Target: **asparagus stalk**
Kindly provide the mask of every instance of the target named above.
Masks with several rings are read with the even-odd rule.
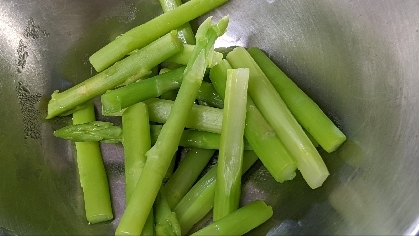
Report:
[[[192,20],[210,11],[226,2],[228,0],[208,0],[204,1],[200,0],[192,0],[151,20],[141,25],[130,30],[107,45],[92,55],[89,59],[94,68],[99,72],[105,69],[135,49],[141,48],[157,39],[163,35]]]
[[[54,132],[54,136],[61,138],[77,142],[101,141],[108,142],[122,142],[122,128],[119,126],[115,126],[109,122],[96,121],[83,124],[66,126]],[[179,146],[185,147],[207,149],[219,149],[220,138],[220,134],[193,130],[184,130],[182,134]],[[160,125],[151,125],[150,129],[152,145],[157,141],[157,138],[160,133],[162,126]],[[251,150],[253,149],[245,139],[245,150]]]
[[[171,209],[167,201],[166,193],[163,188],[161,188],[155,202],[155,220],[156,226],[155,224],[156,235],[160,235],[179,236],[181,235],[181,229],[175,213]]]
[[[224,18],[216,25],[211,25],[211,18],[208,18],[198,29],[196,37],[197,39],[197,47],[186,68],[184,74],[184,79],[172,108],[172,112],[163,127],[155,145],[146,153],[147,157],[147,161],[136,187],[131,200],[128,204],[126,209],[116,230],[116,234],[140,234],[143,228],[148,213],[158,192],[165,173],[169,166],[174,153],[177,149],[187,119],[200,86],[207,66],[210,62],[208,58],[211,54],[214,42],[220,35],[224,33],[228,23],[228,18]]]
[[[195,37],[189,22],[186,23],[177,28],[179,38],[186,44],[195,44]],[[183,4],[182,3],[181,0],[160,0],[160,3],[164,12],[167,12],[173,10]]]
[[[193,185],[215,152],[215,150],[208,149],[204,149],[192,148],[185,156],[172,176],[165,185],[164,188],[167,197],[167,201],[171,209],[174,208]]]
[[[126,202],[128,202],[140,176],[146,162],[146,157],[145,153],[151,148],[150,127],[149,123],[147,106],[143,103],[138,103],[126,109],[122,116],[123,143],[124,149],[125,178],[126,190]]]
[[[247,50],[249,53],[280,95],[283,100],[301,126],[310,133],[323,149],[330,153],[336,150],[346,139],[346,137],[323,112],[316,103],[303,92],[292,80],[288,78],[286,74],[282,72],[268,56],[258,48],[253,47]]]
[[[294,178],[297,165],[294,159],[287,150],[275,132],[259,111],[250,97],[248,97],[247,102],[246,125],[244,131],[245,136],[248,141],[264,165],[274,178],[279,182],[290,180]],[[224,59],[221,63],[211,69],[210,74],[210,78],[215,88],[222,98],[224,97],[227,77],[227,70],[231,68],[230,64]]]
[[[243,150],[243,141],[246,113],[247,91],[249,76],[249,71],[246,67],[239,69],[229,69],[227,72],[227,77],[225,95],[222,127],[220,147],[218,162],[217,177],[218,180],[215,191],[213,218],[215,221],[219,220],[234,211],[238,210],[241,192],[241,181]]]
[[[260,225],[272,217],[273,213],[272,208],[260,200],[257,200],[239,209],[228,215],[222,219],[211,224],[196,232],[191,235],[242,235],[246,233]]]
[[[218,108],[222,108],[224,107],[223,102],[223,100],[219,95],[212,84],[207,82],[203,81],[197,96],[197,100],[210,106]]]
[[[76,155],[81,186],[82,186],[85,207],[86,219],[92,224],[110,220],[113,218],[109,189],[108,181],[104,166],[100,149],[98,142],[91,141],[93,142],[75,142],[77,154]],[[85,108],[74,113],[73,116],[73,124],[81,124],[95,120],[94,107],[92,102],[88,102]]]
[[[200,220],[207,214],[209,213],[213,206],[214,202],[215,188],[216,184],[217,168],[218,164],[216,164],[193,186],[177,205],[173,211],[176,212],[181,228],[182,235],[184,235]],[[242,173],[244,173],[256,162],[258,158],[256,154],[252,151],[244,151],[243,156],[243,162]]]
[[[210,132],[217,133],[221,133],[221,129],[223,117],[223,110],[216,108],[206,106],[198,105],[193,104],[190,112],[188,117],[186,117],[184,122],[187,128],[192,128],[197,130]],[[166,100],[154,98],[143,102],[148,106],[149,111],[150,121],[161,123],[166,123],[173,112],[175,101]]]
[[[185,44],[182,51],[174,55],[166,60],[166,62],[179,64],[182,65],[186,65],[188,62],[190,57],[191,57],[195,47],[194,45]],[[223,54],[218,52],[214,51],[212,55],[212,63],[207,66],[210,68],[211,68],[220,62],[223,58]]]
[[[233,68],[240,68],[244,67],[250,69],[249,90],[249,94],[260,111],[275,131],[287,149],[297,161],[299,169],[308,185],[314,189],[321,186],[329,174],[328,170],[321,157],[301,127],[295,119],[275,89],[249,54],[243,47],[237,47],[227,55],[227,59]]]
[[[132,105],[150,98],[157,97],[161,95],[166,92],[179,88],[183,77],[183,72],[186,67],[182,67],[175,70],[155,76],[151,78],[147,79],[113,90],[108,91],[101,96],[102,110],[104,116],[118,114],[122,110]]]
[[[68,111],[85,102],[121,84],[129,78],[139,74],[144,74],[144,71],[150,71],[154,67],[169,57],[180,51],[182,49],[183,45],[177,37],[176,31],[172,31],[172,32],[155,41],[142,49],[119,62],[102,72],[67,90],[60,93],[56,91],[52,94],[51,99],[48,104],[48,114],[46,118],[49,119]]]

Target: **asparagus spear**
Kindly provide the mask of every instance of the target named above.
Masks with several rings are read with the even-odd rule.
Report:
[[[239,209],[228,215],[222,219],[213,223],[194,233],[191,235],[242,235],[246,233],[260,225],[272,217],[273,213],[272,208],[260,200],[257,200]]]
[[[144,47],[146,45],[172,30],[210,11],[226,2],[228,0],[191,0],[186,3],[151,20],[137,27],[130,30],[107,45],[92,55],[89,59],[94,68],[99,72],[105,69],[135,49]]]
[[[60,93],[56,91],[52,94],[51,99],[48,104],[48,114],[46,118],[49,119],[68,111],[85,102],[121,84],[130,77],[140,74],[143,75],[145,71],[150,71],[154,67],[169,57],[180,51],[182,49],[183,45],[177,37],[176,31],[172,31],[172,32],[155,41],[142,49],[119,62],[102,72],[67,90]]]
[[[197,100],[202,103],[205,103],[206,105],[218,108],[222,108],[224,107],[222,98],[219,95],[212,84],[207,82],[203,81],[197,96]]]
[[[191,58],[184,72],[184,78],[176,99],[173,105],[171,114],[163,127],[155,145],[146,153],[147,157],[147,161],[136,187],[131,200],[128,204],[126,209],[116,230],[116,234],[140,234],[149,211],[158,192],[165,173],[167,170],[173,155],[177,149],[186,121],[201,84],[207,66],[210,62],[209,58],[213,49],[213,45],[215,41],[220,35],[224,33],[228,23],[228,18],[224,18],[216,25],[211,25],[211,18],[209,18],[199,27],[196,35],[197,41],[196,51]],[[143,192],[146,188],[147,192]]]
[[[155,202],[155,220],[156,226],[155,224],[156,235],[181,236],[181,229],[175,213],[171,209],[167,201],[166,193],[163,188],[161,188]]]
[[[191,148],[185,156],[172,176],[165,185],[164,187],[167,198],[167,202],[172,210],[193,185],[215,152],[215,150],[205,149]]]
[[[221,133],[221,129],[223,117],[223,110],[216,108],[206,106],[198,105],[193,104],[190,112],[188,117],[185,118],[185,124],[187,128],[191,128],[196,129],[202,131],[217,133]],[[143,102],[148,106],[149,111],[150,121],[161,123],[166,123],[173,112],[175,102],[173,101],[154,98]]]
[[[81,186],[82,186],[85,207],[86,219],[92,224],[110,220],[113,218],[109,189],[108,181],[104,166],[100,149],[98,142],[91,141],[93,142],[75,142],[77,154],[76,155]],[[81,124],[95,120],[94,107],[92,102],[88,102],[85,108],[74,113],[73,116],[73,124]]]
[[[109,122],[96,121],[83,124],[66,126],[54,132],[54,136],[61,138],[77,142],[101,141],[110,142],[122,142],[122,128],[119,126],[115,126]],[[180,139],[179,146],[185,147],[207,149],[219,149],[220,138],[220,134],[193,130],[184,130]],[[162,125],[150,125],[151,135],[151,141],[153,145],[156,142],[161,130]],[[253,150],[249,143],[245,139],[245,150]]]
[[[216,186],[215,193],[213,217],[215,221],[219,220],[234,211],[238,209],[240,199],[243,150],[243,141],[246,113],[247,91],[249,76],[249,71],[246,67],[239,69],[229,69],[227,72],[227,77],[225,95],[222,127],[220,147],[218,162],[217,177],[218,180]]]
[[[212,208],[214,203],[214,199],[216,180],[217,168],[218,164],[216,164],[193,186],[177,205],[174,210],[176,212],[179,222],[181,226],[181,231],[184,236],[192,227],[195,224],[200,220],[207,214],[209,213]],[[243,156],[243,162],[242,173],[244,173],[256,162],[258,158],[256,154],[252,151],[244,151]]]
[[[189,22],[186,23],[177,28],[179,38],[186,44],[195,44],[195,37]],[[173,10],[183,4],[182,3],[181,0],[160,0],[160,3],[164,12],[167,12]]]
[[[249,94],[255,103],[257,107],[275,131],[288,150],[297,161],[299,169],[308,185],[314,189],[321,186],[329,174],[328,170],[321,157],[301,127],[295,119],[275,89],[249,54],[243,47],[237,47],[227,55],[227,59],[233,68],[240,68],[244,67],[250,69],[249,90]]]
[[[274,178],[279,182],[290,180],[294,178],[297,165],[293,157],[289,153],[275,132],[256,107],[252,99],[248,96],[247,102],[246,125],[244,131],[245,136],[264,165]],[[223,98],[224,97],[227,77],[227,70],[232,68],[226,60],[224,60],[210,70],[210,78],[213,83],[214,87],[221,96]]]
[[[346,139],[346,137],[323,112],[314,101],[310,98],[284,73],[258,48],[253,47],[248,49],[249,53],[272,84],[294,116],[304,129],[308,131],[320,145],[325,150],[330,153],[336,150]]]

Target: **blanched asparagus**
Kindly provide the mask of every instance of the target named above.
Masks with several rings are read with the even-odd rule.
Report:
[[[79,105],[95,97],[104,93],[108,90],[123,83],[132,76],[141,75],[145,75],[154,67],[169,57],[180,51],[183,46],[182,42],[178,39],[176,32],[172,30],[172,32],[155,41],[133,54],[124,59],[102,72],[62,92],[55,91],[51,96],[51,99],[48,104],[48,114],[46,119],[50,119],[65,112],[67,112],[75,108]]]
[[[194,45],[185,44],[181,52],[178,53],[167,59],[166,62],[175,63],[182,65],[186,65],[191,57],[195,47]],[[223,54],[218,52],[214,51],[212,55],[212,63],[207,66],[210,68],[211,68],[220,62],[223,58]]]
[[[249,55],[250,54],[263,72],[270,81],[296,119],[314,138],[318,142],[322,148],[328,152],[332,152],[338,148],[346,139],[346,137],[323,112],[316,103],[303,92],[292,80],[288,78],[286,74],[282,72],[276,64],[270,60],[266,54],[256,47],[248,48]]]
[[[168,203],[165,191],[162,187],[157,196],[154,204],[155,212],[155,227],[156,235],[179,236],[181,235],[181,230],[180,225],[176,216],[176,213],[173,212]]]

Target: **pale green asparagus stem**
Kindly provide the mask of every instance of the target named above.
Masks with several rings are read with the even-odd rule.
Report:
[[[138,51],[119,62],[102,72],[69,89],[59,93],[57,91],[52,94],[51,99],[48,104],[48,116],[45,118],[49,119],[73,109],[79,105],[123,83],[129,78],[138,74],[144,74],[160,63],[164,60],[178,52],[182,49],[183,45],[177,37],[176,32],[171,32]]]
[[[194,45],[190,45],[186,44],[185,46],[184,44],[183,50],[180,52],[167,59],[166,62],[174,63],[182,65],[186,65],[191,57],[195,47]],[[223,54],[218,52],[214,51],[212,55],[212,63],[207,67],[211,68],[220,62],[223,58]]]
[[[126,202],[128,202],[134,190],[146,162],[146,157],[145,153],[151,148],[150,127],[149,123],[147,106],[143,103],[137,103],[126,109],[122,116],[123,141],[124,151],[125,178],[126,190]]]
[[[172,176],[164,186],[169,206],[173,209],[193,185],[215,152],[215,150],[205,149],[191,148],[185,156]]]
[[[89,59],[94,68],[99,72],[105,69],[132,51],[138,48],[142,48],[170,31],[210,11],[226,2],[228,0],[191,0],[173,10],[165,13],[125,33],[92,55]]]
[[[314,138],[318,142],[322,148],[328,152],[332,152],[338,148],[346,139],[346,137],[323,112],[315,102],[310,98],[284,73],[278,68],[274,62],[270,60],[268,56],[259,49],[254,47],[247,50],[249,53],[272,84],[296,119]]]
[[[86,218],[92,224],[110,220],[113,218],[108,181],[104,166],[100,149],[98,142],[75,142],[77,152],[76,156],[81,185],[83,190]],[[73,114],[73,124],[81,124],[95,120],[94,107],[92,102],[88,102],[87,106]]]
[[[222,127],[220,147],[218,162],[217,177],[218,181],[216,186],[215,193],[213,219],[217,221],[238,209],[241,192],[241,180],[243,152],[243,139],[246,115],[247,93],[249,75],[249,71],[246,67],[239,69],[231,69],[227,71],[227,77],[225,95]]]
[[[249,90],[249,94],[252,99],[260,111],[275,131],[288,150],[297,161],[299,170],[310,187],[314,189],[321,186],[329,174],[328,170],[321,157],[301,127],[295,119],[275,89],[266,77],[253,59],[245,49],[241,47],[237,47],[227,55],[227,59],[233,68],[250,68]]]
[[[275,132],[259,111],[250,97],[248,97],[247,103],[246,124],[244,132],[246,138],[264,165],[277,182],[283,182],[294,178],[297,165],[294,159],[287,150]],[[211,69],[210,74],[210,78],[213,83],[214,87],[220,95],[220,96],[224,98],[227,75],[227,70],[232,68],[227,61],[223,60],[221,63]]]
[[[163,188],[161,188],[157,196],[154,204],[155,212],[155,220],[156,226],[155,224],[156,235],[179,236],[181,235],[181,230],[180,225],[176,216],[176,213],[172,212],[172,210],[168,204],[166,194]]]
[[[185,124],[187,128],[192,128],[197,130],[210,132],[217,133],[221,133],[221,129],[223,116],[223,110],[216,108],[206,106],[198,105],[193,104],[191,110],[189,114],[185,119]],[[143,102],[148,106],[149,111],[150,121],[161,123],[166,123],[173,111],[172,112],[175,102],[173,101],[154,98]]]
[[[190,25],[189,22],[186,23],[177,28],[179,38],[186,44],[195,44],[196,40],[194,34]],[[183,4],[182,3],[181,0],[160,0],[160,3],[164,12],[167,12],[173,10]]]
[[[187,234],[194,224],[195,224],[200,220],[207,214],[208,214],[213,207],[216,181],[217,167],[217,163],[193,186],[177,205],[174,210],[176,212],[181,228],[182,235]],[[256,154],[252,151],[244,151],[243,156],[243,163],[242,172],[244,173],[256,162],[258,158]]]
[[[272,217],[273,213],[272,208],[260,200],[257,200],[233,212],[222,219],[218,221],[216,221],[191,235],[201,235],[205,236],[210,235],[242,235],[246,233],[260,225]]]

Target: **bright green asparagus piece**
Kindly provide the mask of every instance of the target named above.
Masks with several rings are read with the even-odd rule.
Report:
[[[181,230],[180,225],[176,216],[176,213],[172,212],[172,210],[167,201],[167,197],[165,192],[163,188],[161,188],[158,194],[154,205],[155,211],[155,225],[156,235],[181,236]]]
[[[217,182],[215,192],[213,219],[217,221],[238,209],[241,192],[241,180],[243,152],[243,141],[246,115],[247,93],[249,74],[249,69],[245,68],[239,69],[229,69],[227,72],[227,77],[225,93],[223,116],[222,128],[219,155],[218,159]]]
[[[216,221],[211,224],[192,234],[193,235],[201,235],[205,236],[210,235],[242,235],[246,233],[260,225],[265,222],[272,217],[273,213],[272,208],[262,201],[261,200],[257,200],[237,210],[218,221]]]
[[[123,143],[124,151],[125,178],[126,190],[126,202],[129,202],[129,199],[136,185],[146,162],[146,157],[145,153],[151,148],[150,127],[149,123],[147,106],[143,103],[137,103],[126,109],[122,116]]]
[[[202,103],[205,103],[206,105],[222,109],[224,107],[223,100],[219,95],[212,84],[207,82],[203,81],[200,88],[199,92],[197,96],[197,100]]]
[[[308,131],[320,145],[325,150],[330,153],[336,150],[346,139],[346,137],[324,113],[314,101],[310,98],[284,73],[277,67],[275,63],[271,61],[267,55],[258,48],[253,47],[247,50],[249,53],[272,84],[294,116],[304,129]]]
[[[223,110],[221,109],[206,106],[193,104],[189,116],[185,118],[185,124],[187,128],[192,128],[197,130],[210,132],[217,133],[221,133],[221,129],[223,117]],[[170,100],[165,100],[156,98],[155,98],[144,101],[144,102],[148,107],[149,111],[150,121],[161,123],[166,123],[170,116],[174,107],[175,102]]]
[[[314,189],[320,187],[328,176],[329,172],[326,166],[318,152],[291,113],[275,89],[266,77],[253,59],[245,49],[241,47],[237,47],[227,55],[227,59],[233,68],[250,68],[249,90],[249,94],[257,107],[275,131],[287,149],[297,161],[299,169],[308,185]]]
[[[186,44],[195,44],[196,40],[194,34],[190,25],[189,22],[188,22],[177,28],[179,38]],[[183,4],[182,3],[181,0],[160,0],[160,3],[164,12],[167,12],[173,10]]]
[[[259,111],[250,97],[248,97],[247,103],[246,124],[244,132],[246,138],[264,165],[274,178],[279,182],[290,180],[294,178],[297,165],[294,159],[287,150],[275,132]],[[224,97],[227,77],[227,70],[231,68],[230,64],[225,60],[220,63],[211,69],[210,74],[210,78],[213,83],[214,87],[221,96]]]
[[[92,55],[89,59],[94,68],[99,72],[105,69],[113,64],[135,49],[141,48],[157,39],[163,35],[196,18],[227,2],[227,0],[191,0],[186,3],[151,20],[139,26],[128,31]]]
[[[76,156],[81,185],[83,190],[86,218],[92,224],[110,220],[113,218],[108,181],[103,162],[99,142],[75,142],[77,152]],[[88,122],[94,121],[95,119],[94,107],[92,102],[89,102],[85,108],[78,111],[73,114],[73,124],[82,124]]]
[[[59,93],[57,91],[52,94],[51,99],[48,104],[48,116],[45,118],[49,119],[73,109],[77,106],[95,97],[104,93],[108,90],[123,83],[129,78],[138,74],[144,74],[163,61],[181,50],[183,46],[182,42],[178,39],[175,31],[172,32],[155,41],[137,52],[131,55],[102,72],[67,90]]]
[[[217,169],[217,163],[193,186],[177,205],[174,210],[176,212],[181,228],[182,235],[184,235],[200,220],[213,209]],[[242,172],[244,173],[256,162],[258,158],[256,154],[252,151],[244,151],[243,156],[243,163]]]
[[[192,148],[185,156],[172,176],[165,185],[164,187],[167,198],[168,203],[171,209],[174,208],[193,185],[215,152],[215,150],[208,149],[204,149]]]
[[[116,234],[133,234],[137,235],[141,233],[148,213],[151,208],[172,158],[178,147],[180,139],[188,117],[202,81],[207,66],[210,62],[211,53],[213,50],[213,45],[216,39],[225,32],[228,22],[228,18],[224,18],[216,25],[212,25],[210,17],[198,28],[196,36],[197,42],[196,50],[190,60],[185,70],[183,80],[170,114],[159,135],[155,145],[146,153],[147,157],[147,161],[136,187],[131,200],[128,204],[126,209],[116,230]]]
[[[166,62],[175,63],[182,65],[186,65],[191,57],[195,47],[194,45],[185,44],[182,51],[174,55],[166,60]],[[212,57],[212,63],[207,66],[210,68],[211,68],[220,62],[223,58],[223,54],[218,52],[214,51]]]

